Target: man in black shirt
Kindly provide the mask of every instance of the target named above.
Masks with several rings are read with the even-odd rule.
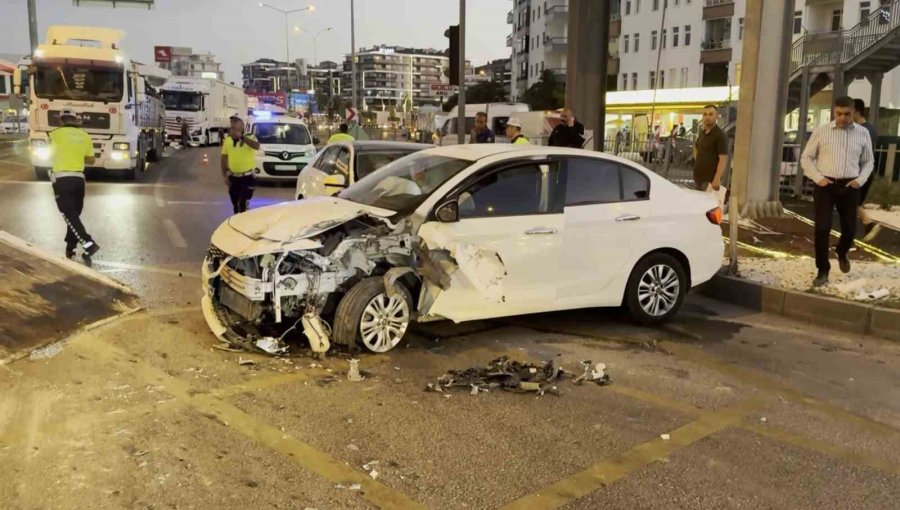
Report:
[[[584,126],[576,120],[571,109],[565,108],[560,115],[560,124],[555,127],[549,138],[548,145],[553,146],[561,147],[582,148],[585,142],[584,135]]]
[[[715,191],[719,189],[727,161],[728,147],[727,137],[717,124],[718,116],[717,108],[713,105],[708,105],[703,108],[702,125],[698,132],[698,136],[693,148],[694,162],[694,174],[695,188],[705,192],[710,185]]]

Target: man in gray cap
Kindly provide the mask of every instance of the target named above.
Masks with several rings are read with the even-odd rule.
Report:
[[[91,257],[101,248],[87,232],[80,219],[85,197],[85,180],[84,173],[85,165],[93,164],[95,160],[92,140],[88,134],[80,128],[77,116],[72,110],[61,110],[59,117],[62,126],[50,132],[48,141],[52,160],[52,171],[50,175],[58,209],[62,214],[67,225],[65,256],[70,259],[74,258],[77,245],[81,244],[84,251],[83,256],[84,261],[89,267],[92,263]]]

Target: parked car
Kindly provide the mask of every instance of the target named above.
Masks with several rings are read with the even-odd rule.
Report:
[[[316,154],[315,144],[318,140],[312,137],[308,128],[305,123],[298,119],[286,116],[278,116],[263,120],[254,120],[250,132],[256,137],[260,144],[256,159],[256,178],[263,180],[296,180],[301,171],[306,167]]]
[[[359,180],[336,197],[322,196],[252,210],[229,218],[214,232],[210,249],[202,265],[203,311],[211,330],[223,339],[257,345],[274,342],[291,328],[305,333],[314,349],[333,343],[352,349],[361,346],[373,352],[385,352],[399,345],[412,321],[447,319],[457,322],[580,308],[625,306],[639,324],[656,324],[674,317],[689,289],[710,279],[721,266],[723,247],[720,227],[721,211],[713,195],[681,188],[633,162],[605,154],[565,148],[485,144],[432,148],[404,157]]]
[[[28,118],[24,116],[19,116],[9,115],[4,117],[0,123],[0,133],[7,134],[27,134],[29,130]]]
[[[327,146],[315,156],[313,162],[304,168],[297,179],[296,194],[298,199],[322,195],[334,195],[380,168],[404,156],[433,147],[433,145],[401,142],[366,141],[354,141],[352,142],[336,142]]]

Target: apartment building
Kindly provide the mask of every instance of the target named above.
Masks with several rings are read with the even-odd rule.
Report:
[[[290,63],[266,58],[262,58],[250,63],[242,65],[243,89],[247,92],[267,93],[272,92],[307,91],[311,87],[310,76],[305,59],[298,59]]]
[[[660,88],[712,87],[739,84],[740,78],[746,0],[621,0],[621,36],[618,41],[621,63],[617,84],[618,90],[642,90]],[[795,40],[807,34],[837,33],[851,28],[873,15],[886,0],[796,0],[794,21],[792,27]],[[895,78],[895,71],[884,76],[881,107],[900,108],[900,79]],[[871,87],[864,77],[858,76],[848,85],[848,94],[869,99]]]
[[[344,78],[344,95],[350,98],[354,87],[358,85],[359,97],[362,105],[367,109],[382,110],[394,105],[398,108],[440,104],[441,96],[429,87],[434,83],[449,83],[449,78],[444,74],[449,64],[449,59],[442,50],[410,48],[383,45],[361,50],[357,53],[357,84],[351,79],[351,56],[347,55],[343,64]]]
[[[215,56],[211,54],[195,54],[191,48],[185,47],[158,47],[156,49],[156,57],[159,67],[168,70],[175,76],[199,78],[210,78],[224,80],[224,73],[221,69],[221,64],[215,60]],[[159,54],[162,48],[163,54]]]
[[[502,84],[509,95],[510,93],[512,69],[511,59],[508,58],[504,59],[499,59],[491,61],[484,65],[475,67],[474,71],[477,76],[484,77],[488,80]]]
[[[321,61],[318,66],[308,66],[307,70],[310,86],[317,94],[323,94],[327,96],[341,96],[342,92],[342,87],[343,67],[338,63],[331,61]]]
[[[511,49],[511,58],[510,95],[513,100],[519,99],[529,87],[539,80],[543,70],[552,70],[560,79],[565,80],[568,45],[568,0],[513,0],[513,8],[507,13],[507,22],[512,28],[506,42]],[[617,76],[619,64],[618,43],[621,26],[620,19],[620,6],[614,2],[611,6],[611,23],[609,28],[610,46],[610,59],[608,65],[608,74],[612,77]],[[609,87],[615,91],[616,85],[615,80],[609,79]]]

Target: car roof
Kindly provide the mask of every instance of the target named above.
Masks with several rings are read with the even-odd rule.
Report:
[[[408,142],[374,141],[370,140],[360,140],[351,142],[357,152],[373,152],[393,150],[399,150],[413,152],[429,149],[435,147],[434,145]]]
[[[510,153],[515,153],[521,156],[523,151],[528,151],[535,154],[558,154],[560,149],[556,147],[546,147],[531,145],[520,145],[505,143],[496,143],[494,144],[469,144],[445,146],[429,150],[430,154],[472,161],[476,161],[488,157]]]
[[[307,125],[304,121],[293,117],[287,116],[272,116],[271,118],[254,120],[253,124],[294,124]]]

